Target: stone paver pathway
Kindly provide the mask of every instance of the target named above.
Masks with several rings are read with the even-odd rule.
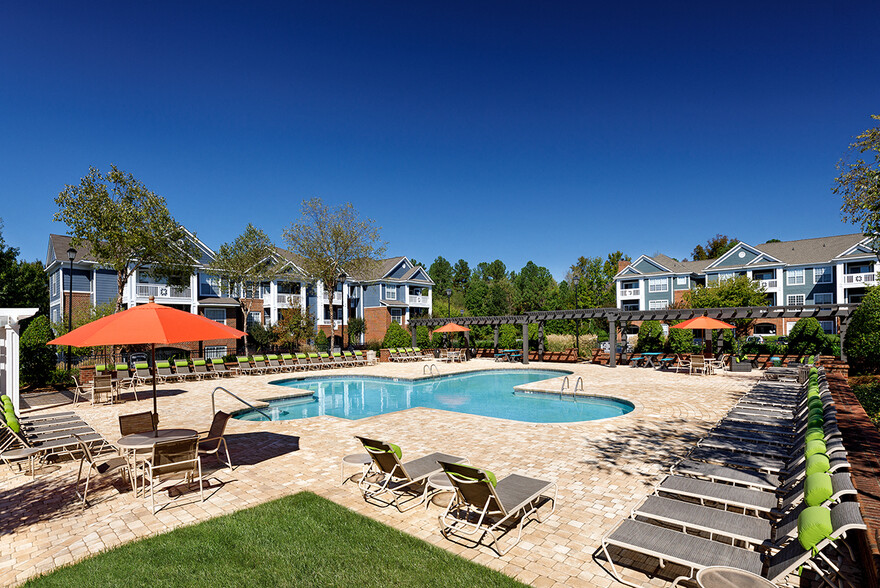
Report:
[[[235,468],[231,474],[209,458],[205,463],[211,486],[204,503],[198,502],[198,493],[180,496],[154,516],[146,500],[134,497],[121,478],[96,486],[93,497],[98,502],[81,512],[73,491],[77,465],[65,462],[36,477],[11,476],[7,467],[0,474],[0,585],[16,585],[31,577],[132,540],[161,533],[307,489],[358,512],[535,586],[610,586],[616,583],[593,557],[602,536],[647,495],[663,473],[753,384],[756,376],[727,374],[704,377],[624,367],[614,369],[591,365],[533,364],[532,368],[568,369],[583,377],[588,393],[616,396],[632,401],[637,409],[628,415],[601,421],[559,424],[525,423],[419,408],[353,421],[330,417],[278,422],[230,421],[227,437]],[[407,458],[440,450],[469,457],[471,462],[491,469],[500,477],[514,473],[559,481],[558,509],[545,523],[526,525],[522,542],[502,558],[486,547],[469,548],[444,539],[438,531],[439,505],[404,512],[365,504],[354,483],[339,486],[341,457],[361,451],[353,436],[358,433],[399,443]],[[162,428],[183,427],[207,430],[211,419],[211,393],[217,381],[162,385],[158,400]],[[118,440],[118,415],[151,409],[150,393],[144,390],[139,400],[111,406],[77,405],[76,412],[110,441]],[[252,402],[290,394],[290,389],[267,384],[288,375],[227,378],[221,384]],[[415,377],[421,377],[423,364],[385,364],[320,372]],[[511,368],[486,359],[438,367],[443,374],[466,370]],[[630,581],[665,587],[669,582],[627,570]],[[217,395],[217,409],[232,411],[242,408],[235,400]],[[561,376],[542,385],[546,390],[559,391]]]

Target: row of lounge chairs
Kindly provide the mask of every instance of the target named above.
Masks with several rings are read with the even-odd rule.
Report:
[[[487,535],[491,540],[489,544],[499,555],[504,555],[521,540],[523,527],[532,517],[539,522],[538,509],[550,502],[551,508],[544,518],[556,511],[557,483],[513,474],[498,480],[491,471],[468,464],[467,458],[437,452],[406,462],[401,460],[403,453],[399,446],[380,440],[356,436],[370,457],[371,463],[359,480],[358,485],[366,501],[384,506],[394,506],[402,512],[426,503],[435,493],[450,487],[455,494],[439,518],[442,535],[448,538],[471,539],[476,547]],[[499,538],[516,528],[516,538],[504,548],[499,545]],[[444,480],[436,481],[436,476],[442,476]]]
[[[389,348],[389,356],[391,361],[396,362],[404,362],[428,360],[433,359],[433,355],[423,353],[419,347],[415,347],[413,348]]]
[[[66,454],[74,458],[74,453],[80,449],[80,441],[96,452],[102,452],[111,448],[103,438],[74,412],[65,412],[17,417],[11,407],[11,402],[5,394],[1,399],[5,409],[0,420],[0,459],[15,471],[16,466],[20,471],[23,464],[28,463],[32,475],[36,461],[45,461],[49,456]]]
[[[251,358],[243,356],[237,358],[238,364],[238,371],[243,374],[253,374],[258,375],[270,373],[291,372],[301,370],[305,370],[359,366],[367,365],[367,361],[362,351],[325,353],[304,353],[273,355],[256,355]]]
[[[790,573],[805,567],[826,580],[832,576],[850,584],[835,560],[853,553],[844,540],[848,532],[866,529],[855,498],[856,492],[847,470],[849,466],[836,419],[835,407],[824,376],[815,368],[810,369],[806,383],[763,382],[751,390],[656,486],[654,492],[602,540],[601,549],[618,581],[636,586],[622,579],[608,548],[635,552],[688,568],[691,574],[676,578],[673,586],[708,567],[723,566],[758,575],[774,583],[783,583]]]

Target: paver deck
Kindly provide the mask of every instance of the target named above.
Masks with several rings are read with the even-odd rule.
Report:
[[[16,585],[31,577],[132,540],[161,533],[307,489],[372,518],[535,586],[610,586],[616,583],[593,557],[602,537],[650,492],[661,475],[753,384],[757,375],[729,374],[703,377],[651,370],[532,362],[530,368],[566,369],[584,378],[587,393],[622,397],[637,405],[629,415],[599,421],[557,424],[526,423],[420,408],[353,421],[326,416],[279,422],[229,421],[227,438],[235,469],[231,474],[210,458],[204,462],[212,483],[205,502],[199,504],[197,494],[180,496],[170,506],[153,516],[147,500],[134,497],[121,479],[95,487],[94,498],[100,501],[82,512],[74,496],[75,464],[63,463],[36,477],[11,476],[7,467],[0,474],[0,585]],[[397,510],[365,504],[355,484],[339,485],[340,460],[344,455],[362,451],[353,437],[357,433],[398,443],[409,458],[435,451],[470,456],[471,462],[491,469],[500,477],[512,473],[559,481],[557,512],[543,523],[526,525],[522,542],[502,558],[485,547],[469,548],[444,539],[438,530],[439,505],[400,514]],[[210,392],[219,383],[251,402],[289,395],[290,390],[267,383],[290,375],[275,375],[161,385],[158,400],[161,428],[184,427],[207,430],[211,419]],[[150,393],[142,386],[139,401],[107,406],[80,404],[73,410],[110,441],[119,439],[118,415],[152,409]],[[424,363],[385,364],[314,372],[308,375],[353,374],[421,377]],[[443,374],[478,369],[509,369],[518,367],[485,359],[438,367]],[[669,582],[627,570],[631,581],[664,587]],[[217,409],[235,411],[242,406],[225,395],[217,394]],[[561,376],[542,384],[547,391],[559,391]]]

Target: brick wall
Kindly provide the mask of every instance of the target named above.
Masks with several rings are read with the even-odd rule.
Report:
[[[366,330],[365,337],[365,341],[382,341],[391,322],[391,315],[387,308],[382,307],[376,308],[365,308],[365,326]]]
[[[87,317],[91,307],[91,294],[87,293],[73,292],[71,297],[71,293],[65,292],[64,297],[63,317],[66,325],[68,313],[71,307],[71,299],[72,301],[73,316],[75,320],[80,317]]]

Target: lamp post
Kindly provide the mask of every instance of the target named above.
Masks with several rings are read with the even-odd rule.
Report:
[[[452,289],[448,287],[445,291],[447,298],[447,316],[451,318],[451,299]],[[449,335],[446,335],[447,348],[449,347],[450,337]]]
[[[70,266],[69,271],[68,308],[68,332],[72,331],[72,291],[73,269],[73,262],[76,256],[77,252],[76,248],[70,247],[67,251]],[[68,345],[67,349],[66,368],[69,373],[71,369],[71,346]]]
[[[579,275],[575,275],[573,280],[575,287],[575,310],[577,310],[579,306],[578,299],[578,290],[580,279]],[[577,359],[579,362],[579,318],[575,318],[576,328],[576,343]]]

